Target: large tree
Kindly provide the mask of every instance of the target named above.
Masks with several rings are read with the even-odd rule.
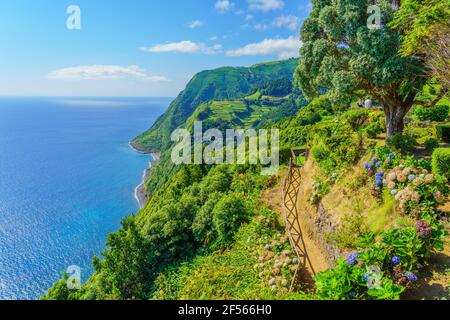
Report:
[[[423,58],[430,73],[442,87],[440,95],[435,101],[445,95],[450,87],[450,0],[402,0],[401,7],[395,14],[395,18],[390,25],[399,30],[404,34],[402,47],[400,53],[404,56],[410,56],[414,55]]]
[[[347,105],[362,91],[383,104],[386,117],[387,135],[389,137],[403,132],[405,116],[414,104],[415,97],[427,81],[429,77],[422,59],[414,56],[400,56],[399,52],[402,44],[402,33],[387,26],[394,19],[395,7],[391,1],[349,0],[312,0],[313,8],[309,17],[304,23],[301,30],[301,37],[303,44],[301,51],[301,62],[297,72],[298,81],[303,91],[311,98],[317,96],[320,88],[328,88],[327,95],[337,105]],[[380,10],[381,28],[369,27],[372,14],[376,18],[377,11],[372,12],[368,9],[375,1]]]

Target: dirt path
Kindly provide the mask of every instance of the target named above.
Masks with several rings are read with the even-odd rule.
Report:
[[[310,289],[312,288],[314,273],[318,273],[326,270],[331,266],[329,266],[325,257],[320,248],[313,239],[307,232],[303,232],[303,239],[307,254],[313,270],[311,270],[311,266],[307,265],[306,269],[301,272],[300,277],[302,280],[302,287]],[[287,170],[285,170],[280,173],[278,186],[268,190],[262,195],[261,200],[268,205],[270,209],[274,210],[280,214],[280,220],[284,222],[282,198],[282,180],[287,176]],[[299,220],[302,230],[306,230],[305,225]],[[300,196],[296,202],[304,201]],[[300,218],[303,213],[300,212]]]

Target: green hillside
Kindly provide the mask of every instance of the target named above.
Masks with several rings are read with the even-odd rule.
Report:
[[[258,64],[250,67],[236,67],[238,68],[227,67],[201,72],[194,76],[187,86],[171,104],[167,112],[156,121],[156,122],[149,130],[138,137],[133,141],[133,145],[139,149],[150,151],[162,151],[168,148],[170,144],[170,133],[176,128],[180,126],[190,117],[197,107],[203,103],[215,100],[233,100],[247,95],[253,93],[255,87],[261,86],[275,75],[279,78],[287,78],[292,80],[294,72],[298,64],[298,59],[290,59],[288,60]]]
[[[284,117],[294,116],[300,106],[307,105],[307,101],[301,96],[292,95],[276,98],[262,97],[258,91],[253,94],[242,99],[213,101],[202,104],[197,109],[186,122],[185,127],[189,129],[193,127],[193,121],[203,121],[203,128],[216,128],[220,129],[233,128],[241,128],[245,129],[252,128],[260,128],[275,123]]]
[[[402,18],[399,24],[409,31],[408,4],[417,0],[404,0],[398,14],[394,12],[390,3],[384,2],[384,9],[391,14],[384,17],[385,29],[371,30],[366,28],[367,12],[346,1],[335,1],[331,7],[327,1],[315,1],[311,15],[302,28],[303,45],[294,88],[289,80],[297,60],[266,63],[247,68],[225,68],[198,73],[153,127],[134,141],[135,145],[146,150],[160,149],[162,157],[146,183],[151,191],[147,205],[137,214],[124,219],[121,230],[109,235],[102,257],[93,259],[95,274],[78,290],[68,290],[68,276],[55,284],[42,299],[179,299],[183,300],[202,299],[286,299],[355,300],[448,299],[449,216],[450,136],[448,88],[438,75],[432,74],[420,55],[399,56],[399,50],[406,32],[388,26],[395,16]],[[281,132],[281,170],[274,176],[261,175],[261,165],[239,164],[203,165],[195,164],[175,166],[170,160],[169,133],[177,127],[191,128],[195,120],[203,121],[204,127],[231,128],[279,128]],[[300,262],[294,251],[290,225],[284,225],[289,202],[299,212],[295,218],[302,229],[302,241],[315,273]],[[382,107],[369,109],[355,107],[357,100],[373,97]],[[291,151],[299,146],[308,149],[307,157],[296,157]],[[289,194],[294,192],[298,198],[294,204]],[[297,285],[289,286],[297,273]],[[420,3],[422,13],[431,11]],[[299,190],[288,191],[296,183]],[[307,95],[309,103],[304,102],[303,94]]]

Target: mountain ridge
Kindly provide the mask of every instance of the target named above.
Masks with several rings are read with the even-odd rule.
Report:
[[[145,152],[165,151],[170,145],[170,133],[185,122],[201,104],[215,100],[232,100],[243,97],[251,93],[257,85],[261,85],[265,82],[272,79],[274,74],[281,78],[286,78],[293,79],[294,72],[298,64],[298,59],[293,58],[286,60],[261,63],[248,67],[222,67],[211,70],[205,70],[198,73],[190,80],[186,87],[174,100],[170,105],[168,109],[154,124],[151,128],[134,139],[131,144],[137,149]]]

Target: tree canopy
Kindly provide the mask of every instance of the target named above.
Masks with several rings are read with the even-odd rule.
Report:
[[[401,52],[402,56],[408,56],[415,55],[423,58],[431,74],[437,78],[438,82],[444,86],[441,94],[445,95],[450,87],[450,1],[446,0],[403,0],[400,9],[396,12],[395,17],[391,24],[395,28],[399,30],[404,34]]]
[[[390,1],[383,0],[376,3],[380,10],[381,28],[368,28],[368,22],[371,15],[369,8],[373,1],[365,0],[313,0],[313,9],[310,16],[304,23],[301,30],[301,37],[303,44],[301,51],[301,61],[296,73],[297,79],[302,89],[309,98],[317,97],[320,88],[327,88],[329,98],[336,104],[349,105],[351,101],[363,91],[370,97],[379,101],[383,104],[386,116],[387,134],[391,136],[402,132],[404,127],[403,119],[413,105],[416,95],[423,87],[429,78],[423,61],[415,56],[400,56],[399,52],[402,44],[402,33],[390,27],[389,23],[394,19],[395,9]]]

